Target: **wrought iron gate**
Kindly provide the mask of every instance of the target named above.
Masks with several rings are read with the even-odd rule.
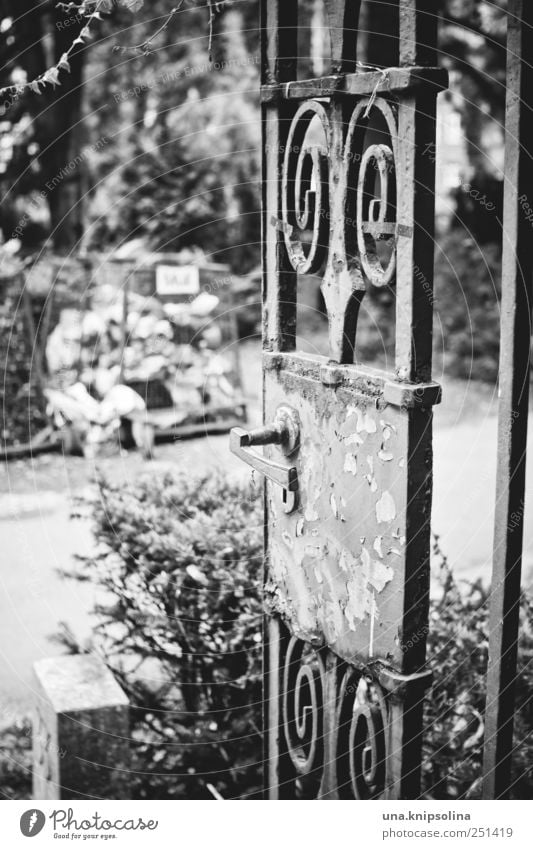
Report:
[[[298,80],[298,30],[305,26],[294,0],[263,0],[263,62],[264,222],[264,427],[252,432],[234,428],[231,449],[266,476],[266,595],[269,612],[266,664],[269,798],[416,798],[419,794],[423,696],[429,680],[424,664],[428,613],[432,448],[432,406],[440,400],[440,388],[431,382],[433,242],[436,94],[446,85],[446,72],[435,67],[436,20],[429,2],[399,1],[397,33],[390,33],[396,57],[387,68],[362,68],[358,60],[359,1],[324,0],[331,43],[331,66],[326,77]],[[395,367],[383,372],[355,361],[358,311],[367,288],[388,286],[396,292]],[[304,273],[319,274],[329,323],[329,357],[300,354],[296,349],[297,281]],[[263,444],[263,455],[252,448]]]
[[[232,434],[232,450],[266,476],[268,647],[266,665],[269,790],[270,798],[413,798],[419,794],[422,703],[428,680],[425,663],[428,605],[432,453],[432,407],[440,398],[439,386],[431,382],[432,293],[436,95],[446,84],[446,73],[435,67],[435,19],[426,3],[399,2],[398,32],[390,34],[397,48],[395,67],[362,69],[357,59],[360,2],[325,0],[331,44],[331,67],[326,77],[298,80],[298,3],[293,0],[266,0],[263,4],[264,276],[264,411],[266,426],[250,433],[237,428]],[[388,287],[396,289],[395,369],[381,372],[354,361],[358,312],[367,287]],[[297,277],[306,273],[320,274],[329,324],[329,358],[296,352]],[[253,445],[265,445],[264,454],[255,453]]]

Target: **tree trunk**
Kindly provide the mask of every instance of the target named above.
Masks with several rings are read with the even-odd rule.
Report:
[[[60,85],[55,88],[48,84],[39,95],[32,93],[25,95],[24,106],[32,118],[34,134],[40,148],[38,162],[41,170],[40,191],[49,208],[51,224],[51,240],[55,250],[68,251],[73,249],[81,235],[83,226],[81,205],[84,161],[81,152],[81,115],[84,50],[83,46],[70,59],[70,72],[60,71]],[[16,55],[10,64],[22,66],[31,80],[43,73],[50,65],[57,62],[66,53],[81,30],[84,21],[76,22],[69,26],[64,25],[68,15],[51,4],[36,4],[31,0],[18,0],[7,4],[14,20]]]

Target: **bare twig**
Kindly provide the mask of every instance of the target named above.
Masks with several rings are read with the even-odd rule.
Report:
[[[140,43],[126,47],[121,45],[116,45],[113,49],[122,53],[132,52],[139,53],[146,56],[150,54],[150,46],[157,36],[166,30],[175,16],[180,10],[186,0],[180,0],[177,6],[172,9],[161,26],[157,28],[155,32],[147,39]]]
[[[87,19],[86,23],[67,51],[61,57],[57,63],[34,79],[23,84],[13,84],[0,89],[0,97],[11,97],[11,105],[26,91],[30,90],[38,94],[41,94],[41,87],[45,87],[48,84],[52,84],[55,89],[55,85],[61,85],[59,78],[59,74],[61,70],[71,71],[69,61],[76,47],[80,44],[84,44],[86,39],[90,36],[90,27],[94,20],[100,20],[101,16],[99,12],[95,10]]]
[[[209,61],[212,62],[212,52],[214,33],[214,26],[216,18],[222,11],[225,2],[217,2],[217,0],[208,0],[209,18],[209,31],[208,54]]]

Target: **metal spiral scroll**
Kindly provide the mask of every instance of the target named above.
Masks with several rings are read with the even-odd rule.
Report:
[[[390,105],[383,98],[377,97],[372,104],[368,98],[359,102],[352,115],[347,135],[344,160],[349,172],[348,180],[356,190],[355,210],[348,209],[348,220],[352,220],[351,213],[355,213],[357,238],[355,245],[352,238],[347,238],[348,248],[352,247],[358,255],[362,271],[369,282],[377,287],[387,286],[392,280],[396,269],[396,242],[397,236],[396,209],[396,192],[395,151],[397,136],[396,118]],[[385,122],[390,143],[369,144],[365,149],[365,134],[373,117],[381,117]],[[386,246],[384,250],[377,247],[380,242]]]
[[[293,637],[289,641],[285,661],[283,683],[283,724],[288,753],[299,776],[307,776],[321,767],[323,759],[323,688],[322,683],[324,671],[322,661],[318,654],[297,638]]]
[[[329,229],[328,154],[330,131],[329,119],[323,106],[319,102],[310,101],[302,105],[297,111],[292,121],[284,157],[282,187],[282,203],[283,229],[288,256],[294,269],[301,273],[315,273],[319,271],[327,254]],[[312,119],[319,117],[326,140],[326,146],[311,142],[306,138]],[[309,241],[303,241],[304,233],[311,233]]]
[[[379,798],[383,793],[385,786],[387,707],[385,699],[379,686],[363,675],[350,671],[345,674],[341,684],[338,727],[337,750],[337,775],[340,798],[371,799]]]

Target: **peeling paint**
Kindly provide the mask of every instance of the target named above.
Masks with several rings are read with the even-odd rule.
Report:
[[[318,512],[312,504],[307,504],[305,510],[305,517],[306,521],[311,522],[316,521],[320,518]]]
[[[355,630],[362,621],[371,613],[374,596],[373,590],[380,593],[392,579],[394,575],[393,568],[379,561],[372,559],[367,548],[363,547],[357,562],[349,552],[345,553],[344,562],[348,569],[350,576],[346,586],[347,590],[347,598],[344,613],[349,626]]]
[[[346,419],[347,419],[355,415],[357,419],[356,429],[357,433],[362,433],[371,434],[376,433],[377,429],[376,422],[366,409],[362,409],[360,406],[349,405],[346,412]]]
[[[278,404],[285,403],[297,409],[301,420],[301,446],[291,459],[297,467],[300,496],[300,506],[291,514],[282,513],[280,488],[269,484],[269,582],[277,587],[266,602],[274,605],[296,635],[309,634],[316,643],[329,646],[343,658],[370,656],[383,659],[398,655],[394,640],[397,623],[405,613],[402,589],[405,571],[406,510],[401,482],[405,476],[397,471],[399,460],[407,468],[408,414],[390,405],[379,412],[372,399],[361,397],[343,384],[333,389],[305,376],[268,372],[266,419],[273,419]],[[271,457],[285,463],[281,449],[273,447]]]
[[[289,549],[292,549],[294,545],[292,538],[291,538],[286,530],[282,534],[282,538],[285,543]]]
[[[372,434],[377,432],[377,426],[375,420],[371,417],[367,411],[361,412],[358,408],[358,413],[357,432],[365,432],[368,434]]]
[[[378,523],[382,523],[391,522],[396,516],[396,508],[395,503],[391,495],[388,491],[384,491],[381,497],[376,504],[376,517]]]
[[[356,445],[360,446],[364,444],[364,439],[357,433],[352,433],[344,439],[345,446]]]
[[[350,562],[347,556],[347,552],[344,548],[341,552],[339,559],[339,568],[345,572],[349,572],[350,566]]]
[[[378,615],[376,602],[374,593],[372,595],[370,615],[370,628],[369,651],[369,657],[373,657],[374,651],[374,638],[375,626],[376,620]]]
[[[367,481],[370,487],[372,492],[376,492],[378,488],[376,479],[374,473],[374,459],[371,455],[367,455],[367,463],[369,467],[370,471],[367,475],[364,475],[365,480]]]
[[[308,438],[303,441],[301,452],[301,478],[302,492],[306,501],[304,509],[304,517],[308,522],[317,521],[319,518],[319,513],[317,507],[320,497],[324,474],[324,454],[315,443]]]
[[[343,471],[347,473],[351,473],[355,476],[357,473],[357,456],[353,454],[349,453],[345,455]]]

